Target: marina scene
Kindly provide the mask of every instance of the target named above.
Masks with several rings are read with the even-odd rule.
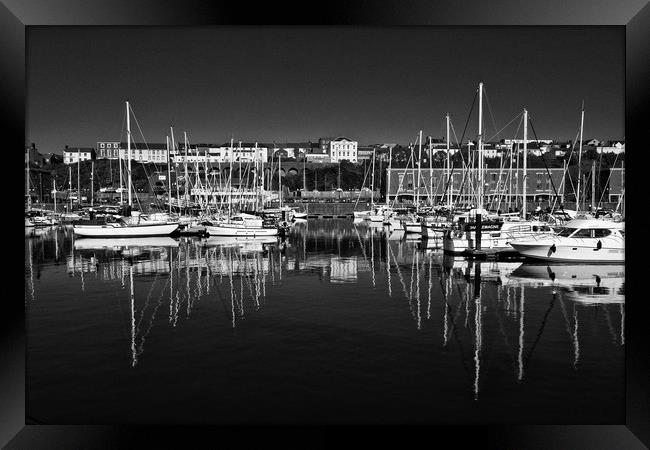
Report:
[[[294,132],[296,143],[238,130],[207,143],[205,128],[174,125],[176,111],[158,121],[153,100],[136,93],[100,105],[115,122],[92,141],[81,138],[49,153],[29,141],[25,148],[25,272],[27,416],[36,423],[139,424],[194,424],[539,423],[614,423],[624,414],[625,296],[625,139],[615,131],[594,130],[590,117],[609,118],[586,91],[566,101],[564,138],[547,139],[552,115],[539,110],[540,98],[524,90],[532,105],[503,103],[510,93],[473,73],[455,94],[457,100],[412,118],[392,140],[390,130],[377,141],[340,124],[320,134]],[[261,123],[273,120],[245,111]]]

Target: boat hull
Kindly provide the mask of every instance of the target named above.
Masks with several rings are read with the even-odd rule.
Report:
[[[551,242],[543,242],[535,243],[514,241],[510,245],[519,253],[525,257],[538,260],[560,262],[593,262],[597,263],[604,262],[618,262],[623,263],[625,260],[625,253],[623,248],[603,247],[596,251],[595,246],[573,245],[566,246]],[[554,251],[550,250],[554,244]]]
[[[178,224],[162,224],[148,225],[126,226],[114,226],[110,223],[105,225],[74,225],[73,230],[75,235],[83,237],[96,237],[101,238],[116,237],[120,238],[125,237],[138,237],[161,236],[168,236],[178,229]]]
[[[239,227],[231,227],[226,224],[218,226],[206,226],[206,231],[209,236],[248,236],[253,237],[274,236],[278,236],[278,229],[276,228]]]
[[[422,227],[420,223],[416,222],[406,222],[402,225],[404,229],[407,234],[421,234],[422,232]]]

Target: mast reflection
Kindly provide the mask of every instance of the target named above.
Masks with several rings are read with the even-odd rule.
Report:
[[[60,270],[80,292],[90,292],[100,283],[103,288],[116,287],[123,306],[128,300],[130,313],[129,365],[135,368],[145,363],[143,356],[147,339],[159,326],[175,328],[199,315],[201,302],[217,300],[221,324],[228,332],[247,333],[246,320],[254,316],[264,318],[266,303],[272,303],[272,293],[295,287],[296,277],[315,279],[317,283],[343,289],[358,286],[359,295],[371,295],[405,313],[394,317],[394,324],[405,324],[409,331],[425,338],[435,329],[434,345],[458,356],[467,376],[466,393],[476,401],[490,381],[490,361],[504,355],[509,362],[509,376],[516,383],[526,382],[534,368],[529,362],[546,329],[554,304],[560,304],[556,315],[569,369],[581,370],[588,346],[580,346],[591,326],[607,338],[607,345],[624,346],[624,266],[531,264],[518,261],[494,261],[480,262],[444,255],[440,250],[402,239],[380,227],[342,226],[325,221],[309,221],[292,227],[287,240],[213,237],[209,238],[146,238],[134,240],[74,239],[63,227],[38,237],[26,237],[26,302],[33,303],[38,292],[38,274],[61,260]],[[602,311],[598,324],[584,309]],[[292,302],[304,301],[304,291],[292,296]]]

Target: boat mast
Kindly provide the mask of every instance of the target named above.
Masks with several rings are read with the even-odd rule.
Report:
[[[176,198],[177,204],[179,207],[179,215],[181,211],[179,202],[180,200],[179,187],[178,183],[177,168],[177,162],[175,166],[176,190],[176,194],[177,194]],[[176,143],[174,138],[173,127],[174,126],[170,126],[171,138],[171,144],[174,150],[175,150],[175,154],[176,162],[178,161],[178,152],[176,152]]]
[[[583,136],[584,114],[584,99],[582,103],[581,114],[580,135],[579,146],[578,169],[578,176],[576,198],[576,212],[578,212],[580,207],[579,203],[580,203],[581,174],[581,164],[582,148]]]
[[[303,191],[306,191],[306,151],[303,155]]]
[[[478,134],[478,202],[477,206],[479,210],[479,215],[483,208],[483,192],[484,188],[483,171],[483,147],[482,124],[483,106],[482,108],[483,89],[483,85],[482,81],[479,85],[479,111]]]
[[[91,161],[91,187],[90,191],[91,197],[91,207],[95,206],[94,205],[94,161]]]
[[[375,166],[375,150],[373,146],[372,162],[372,166],[371,185],[371,208],[375,209],[374,208],[374,186]]]
[[[171,216],[172,212],[171,199],[171,166],[170,149],[169,136],[166,136],[167,161],[168,183],[168,205],[169,215]]]
[[[433,137],[429,136],[429,177],[430,181],[429,194],[429,200],[430,206],[433,206],[434,199],[433,198],[433,178],[432,165],[433,155],[432,138]]]
[[[128,195],[128,201],[129,207],[132,207],[132,185],[131,162],[131,138],[129,104],[128,99],[126,102],[126,109],[127,131],[127,173]]]
[[[596,209],[595,198],[595,160],[592,160],[591,187],[591,213],[595,213]]]
[[[56,206],[56,180],[57,179],[53,178],[53,191],[54,209],[55,214],[57,210]]]
[[[71,170],[71,166],[69,166],[69,191],[68,196],[70,203],[70,213],[72,210],[72,198],[71,194],[72,190],[72,185]]]
[[[389,146],[389,166],[387,174],[387,179],[386,200],[386,205],[388,206],[389,204],[390,186],[392,166],[392,147]]]
[[[448,112],[446,115],[446,143],[447,177],[448,188],[447,199],[447,206],[449,210],[451,209],[452,199],[453,182],[450,179],[451,175],[450,154],[450,116]]]
[[[265,200],[264,196],[265,188],[265,166],[266,162],[262,157],[262,153],[261,151],[259,152],[260,160],[261,175],[260,184],[260,210],[263,210],[265,206]]]
[[[422,137],[422,130],[420,130],[419,135],[419,139],[418,162],[417,182],[416,199],[416,215],[419,210],[419,197],[421,177],[421,159]]]
[[[77,182],[78,188],[78,203],[81,208],[81,200],[80,181],[80,149],[78,146],[78,151],[77,170],[78,168],[77,172],[78,180],[77,178],[78,184]]]
[[[528,127],[527,129],[528,121],[528,113],[525,108],[523,112],[524,114],[524,127],[523,131],[524,135],[523,140],[523,200],[523,208],[522,210],[524,221],[527,217],[527,137]]]
[[[185,178],[184,185],[184,206],[187,207],[188,203],[188,182],[189,180],[187,166],[187,161],[189,152],[187,140],[187,134],[184,130],[184,148],[185,152],[184,161],[184,174]]]
[[[483,173],[483,147],[482,124],[482,116],[483,112],[482,107],[483,89],[483,85],[482,81],[479,85],[479,110],[478,133],[478,200],[476,218],[476,250],[481,250],[481,219],[483,207],[483,192],[484,188]]]
[[[27,148],[26,155],[26,182],[27,204],[27,211],[31,210],[31,202],[30,185],[30,181],[29,160],[29,148]]]

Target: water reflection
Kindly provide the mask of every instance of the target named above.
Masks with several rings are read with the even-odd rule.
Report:
[[[167,326],[176,328],[180,320],[190,320],[195,303],[216,298],[233,333],[251,315],[263,316],[270,286],[292,291],[294,277],[318,280],[342,289],[347,285],[358,285],[359,296],[386,297],[400,303],[411,318],[415,333],[435,332],[437,346],[456,352],[471,381],[469,390],[477,401],[486,377],[486,358],[507,358],[512,364],[511,378],[518,383],[524,382],[530,362],[549,322],[558,319],[564,321],[565,341],[573,350],[572,364],[576,371],[580,366],[581,351],[580,338],[584,320],[595,333],[604,325],[613,345],[624,346],[624,265],[534,265],[519,261],[497,262],[476,262],[445,255],[433,244],[408,240],[382,226],[362,226],[344,220],[310,221],[295,224],[287,239],[214,237],[206,238],[75,239],[67,228],[42,229],[39,234],[26,237],[26,303],[36,303],[35,283],[42,271],[51,270],[64,261],[67,275],[78,280],[77,289],[84,293],[87,283],[117,283],[130,307],[130,350],[132,368],[137,365],[145,349],[145,342],[157,323],[157,311],[167,303],[168,308]],[[307,292],[296,292],[291,301],[302,302]],[[597,320],[585,310],[599,311],[605,322]],[[557,302],[562,315],[552,315]],[[44,286],[40,294],[45,300],[47,290]]]

